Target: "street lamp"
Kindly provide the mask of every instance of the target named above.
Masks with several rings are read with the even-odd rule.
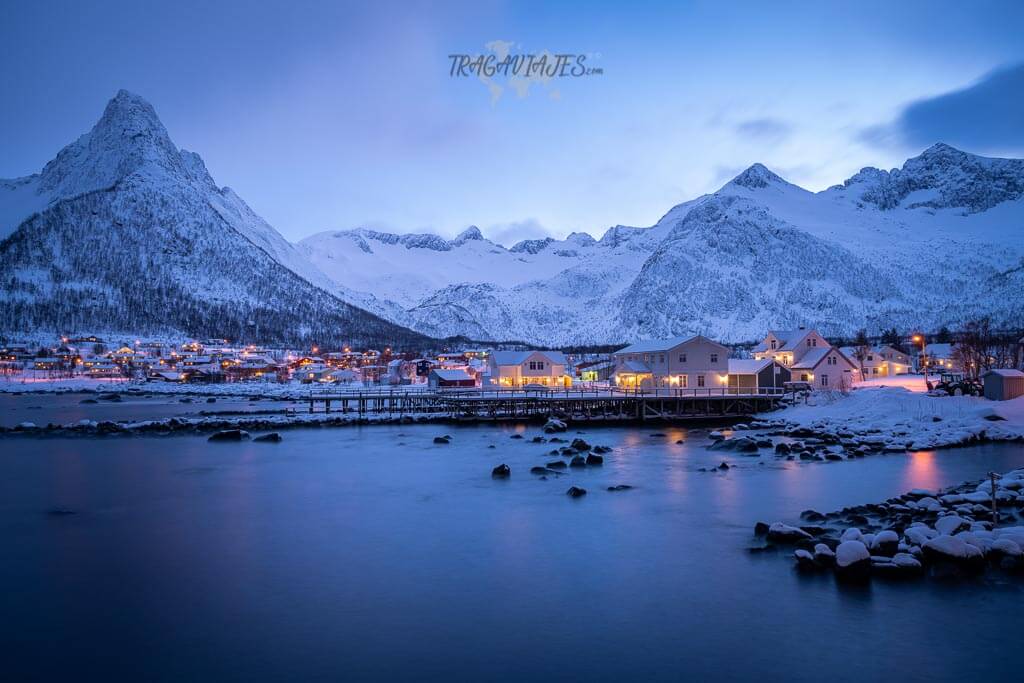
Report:
[[[925,350],[925,340],[923,335],[916,334],[912,338],[913,343],[919,343],[921,347],[921,363],[924,370],[924,376],[927,387],[928,379],[928,373],[927,358]]]

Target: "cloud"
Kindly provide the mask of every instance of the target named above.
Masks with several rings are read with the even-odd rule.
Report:
[[[530,218],[515,222],[494,224],[482,231],[489,240],[508,247],[522,240],[529,239],[541,239],[552,236],[550,231],[534,218]]]
[[[1024,64],[1015,64],[996,69],[966,88],[913,102],[906,106],[893,122],[862,129],[857,136],[860,141],[876,146],[904,145],[911,148],[927,147],[937,142],[943,142],[977,152],[1003,153],[1024,149]]]
[[[775,143],[781,142],[790,136],[792,129],[791,125],[779,119],[764,117],[740,122],[734,127],[737,133],[748,138]]]

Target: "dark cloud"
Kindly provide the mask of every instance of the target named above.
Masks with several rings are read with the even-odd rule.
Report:
[[[1024,149],[1024,63],[1000,68],[988,74],[969,87],[909,104],[893,123],[863,129],[858,136],[861,141],[880,146],[888,146],[895,142],[914,148],[926,147],[938,142],[943,142],[972,151],[996,153],[1006,153]]]
[[[787,123],[778,119],[765,117],[743,121],[736,125],[735,129],[737,133],[749,138],[770,142],[780,142],[789,137],[793,128]]]

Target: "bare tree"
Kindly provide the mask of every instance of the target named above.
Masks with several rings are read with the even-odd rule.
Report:
[[[854,355],[859,364],[860,375],[862,380],[866,379],[864,364],[865,361],[871,353],[872,349],[865,329],[860,329],[857,333],[854,342]]]

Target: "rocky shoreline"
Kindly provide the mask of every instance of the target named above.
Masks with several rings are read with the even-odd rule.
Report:
[[[841,581],[865,581],[875,578],[908,579],[963,579],[981,576],[1002,575],[1024,578],[1024,468],[978,481],[967,482],[938,491],[914,490],[881,503],[856,506],[826,513],[810,510],[803,511],[797,524],[757,522],[753,532],[766,543],[750,549],[755,552],[792,547],[797,569],[804,572],[832,572]]]

